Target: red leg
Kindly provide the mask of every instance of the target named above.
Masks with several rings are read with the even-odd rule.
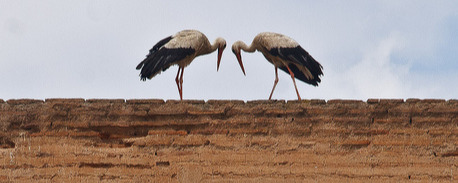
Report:
[[[181,88],[179,78],[180,70],[182,70],[182,69],[180,66],[178,69],[177,75],[175,80],[177,85],[180,97],[180,99],[182,99]]]
[[[180,90],[181,88],[180,95],[180,99],[183,100],[182,98],[183,92],[183,78],[184,68],[181,69],[180,82]]]
[[[290,69],[287,64],[286,66],[290,74],[294,84],[295,88],[298,98],[299,102],[301,99],[301,98],[298,91],[295,80],[294,75],[294,74]]]
[[[275,76],[274,85],[272,89],[271,93],[269,97],[269,100],[271,100],[272,95],[277,84],[279,79],[278,78],[278,67],[275,66]]]

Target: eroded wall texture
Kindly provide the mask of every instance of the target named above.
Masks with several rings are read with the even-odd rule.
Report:
[[[218,182],[223,181],[246,182],[343,182],[395,182],[412,180],[458,182],[458,100],[380,99],[370,99],[366,101],[348,100],[260,101],[215,100],[203,101],[187,100],[183,101],[163,100],[50,99],[42,100],[21,99],[17,100],[0,101],[0,181],[85,182],[111,181],[116,182]]]

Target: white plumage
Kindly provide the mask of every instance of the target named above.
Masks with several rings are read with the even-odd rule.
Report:
[[[250,46],[248,46],[241,41],[235,42],[232,46],[232,51],[236,56],[243,72],[245,75],[245,73],[241,57],[241,50],[248,52],[253,52],[257,50],[261,52],[267,60],[275,66],[275,74],[276,78],[270,95],[269,100],[271,99],[274,90],[278,82],[278,68],[290,74],[292,78],[296,91],[299,100],[301,100],[294,78],[296,78],[309,84],[316,86],[321,82],[320,76],[323,75],[321,63],[319,63],[293,39],[281,34],[269,32],[265,32],[257,35],[253,40]]]
[[[264,47],[268,50],[272,49],[273,48],[293,48],[299,46],[299,45],[296,41],[291,38],[281,34],[269,32],[262,32],[264,33],[260,33],[254,38],[253,42],[257,42],[257,45],[260,45]]]
[[[217,38],[212,45],[204,34],[196,30],[183,30],[172,36],[166,37],[153,46],[149,53],[143,61],[138,64],[136,68],[137,70],[141,69],[140,76],[144,82],[146,78],[150,79],[156,75],[168,69],[172,65],[177,65],[179,66],[176,78],[176,81],[180,96],[181,101],[182,99],[182,88],[184,67],[188,66],[197,56],[208,54],[218,49],[217,66],[218,70],[222,54],[222,53],[226,46],[226,41],[222,38]]]

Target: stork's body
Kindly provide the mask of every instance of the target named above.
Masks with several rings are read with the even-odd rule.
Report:
[[[320,76],[323,75],[321,64],[316,61],[311,55],[300,46],[297,42],[290,38],[281,34],[268,32],[264,32],[257,35],[253,40],[252,44],[248,46],[244,43],[240,41],[235,42],[232,47],[232,50],[236,56],[243,72],[245,74],[241,58],[241,54],[240,50],[243,50],[247,52],[253,52],[257,50],[261,52],[267,60],[275,66],[275,82],[268,100],[270,100],[278,82],[278,68],[290,74],[292,78],[296,91],[299,100],[301,100],[294,78],[296,78],[311,85],[316,86],[321,82]]]
[[[156,75],[168,69],[172,65],[178,65],[179,67],[175,81],[176,81],[180,96],[181,101],[182,99],[182,88],[184,68],[190,64],[197,56],[208,54],[218,49],[217,69],[219,69],[219,65],[222,53],[227,44],[223,38],[217,38],[214,44],[210,44],[206,36],[201,32],[194,30],[183,30],[172,36],[165,38],[160,41],[150,49],[149,53],[146,57],[136,68],[137,70],[141,69],[140,76],[142,81],[153,78]]]

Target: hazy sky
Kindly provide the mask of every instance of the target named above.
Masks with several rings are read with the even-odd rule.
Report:
[[[294,39],[324,66],[324,73],[321,84],[317,87],[298,81],[298,89],[303,99],[323,99],[414,98],[433,98],[458,99],[458,1],[403,0],[357,1],[271,1],[267,0],[251,1],[240,0],[220,1],[151,1],[85,0],[76,1],[56,0],[50,1],[38,0],[1,0],[0,5],[0,99],[31,98],[39,99],[52,98],[144,98],[179,99],[175,78],[178,67],[174,66],[152,79],[145,82],[140,81],[139,72],[135,68],[156,42],[183,29],[196,29],[206,34],[211,43],[218,37],[224,37],[229,45],[223,54],[219,72],[216,71],[217,52],[198,57],[184,70],[183,99],[235,99],[244,100],[267,99],[274,82],[274,68],[259,52],[242,54],[246,73],[245,77],[229,47],[239,39],[249,44],[257,33],[268,31],[282,33]],[[290,76],[279,70],[279,82],[272,98],[290,100],[297,99]]]

